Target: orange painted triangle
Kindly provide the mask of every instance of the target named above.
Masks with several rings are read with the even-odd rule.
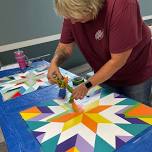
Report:
[[[41,112],[37,107],[34,107],[30,108],[26,110],[22,111],[22,113],[41,113]]]
[[[102,111],[103,111],[108,108],[112,106],[98,106],[94,108],[89,111],[86,112],[89,113],[98,113]]]
[[[73,147],[71,148],[65,152],[81,152],[76,148],[78,147]]]
[[[89,130],[92,130],[95,134],[97,130],[97,124],[94,120],[90,119],[87,115],[84,114],[83,116],[82,123],[86,125],[84,126],[88,126],[87,127],[91,129]]]
[[[143,104],[140,104],[136,107],[135,107],[127,112],[127,114],[126,112],[127,116],[151,116],[152,118],[152,108],[147,106]]]
[[[71,113],[69,113],[53,119],[52,118],[51,122],[64,122],[68,121],[68,120],[73,118],[81,114],[73,112]]]

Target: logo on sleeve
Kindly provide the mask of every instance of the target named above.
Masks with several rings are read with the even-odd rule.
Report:
[[[95,38],[96,40],[100,40],[103,39],[104,35],[104,30],[98,30],[95,34]]]

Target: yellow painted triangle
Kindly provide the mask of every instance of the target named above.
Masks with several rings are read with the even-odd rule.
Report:
[[[98,106],[99,104],[99,100],[98,100],[94,101],[94,102],[89,104],[85,106],[84,106],[83,110],[84,108],[84,112],[86,112]]]
[[[28,120],[33,118],[39,115],[40,114],[42,113],[21,113],[23,112],[20,113],[22,117],[24,120]]]
[[[139,119],[151,125],[152,125],[152,118],[137,118]]]
[[[89,114],[91,113],[85,113],[85,115],[86,115],[97,123],[112,123],[112,122],[102,116],[98,114],[93,114],[95,113],[91,114],[93,113]]]
[[[80,152],[77,147],[73,147],[68,150],[65,152]]]
[[[68,121],[64,123],[64,127],[63,127],[62,131],[64,131],[76,125],[82,121],[83,114],[78,115],[77,117],[75,117]]]
[[[66,111],[70,109],[71,108],[67,105],[65,104],[60,106]]]

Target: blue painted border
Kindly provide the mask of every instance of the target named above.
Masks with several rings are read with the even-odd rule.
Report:
[[[24,110],[33,106],[39,106],[44,105],[51,101],[53,99],[57,97],[58,95],[59,88],[58,88],[54,85],[47,87],[22,96],[11,100],[6,102],[2,102],[2,98],[0,95],[0,125],[4,134],[4,135],[7,145],[9,152],[39,152],[41,151],[41,147],[40,145],[29,129],[26,123],[21,117],[19,114],[20,111]],[[116,152],[138,152],[152,152],[152,126],[151,126],[140,134],[118,149],[117,148]]]

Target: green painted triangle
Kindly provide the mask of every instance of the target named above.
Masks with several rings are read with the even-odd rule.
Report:
[[[117,124],[117,126],[121,127],[121,128],[135,136],[143,131],[149,127],[151,125],[145,124]]]
[[[57,145],[60,135],[60,134],[54,137],[49,140],[48,140],[45,142],[41,144],[42,148],[42,151],[45,152],[55,152]]]
[[[135,107],[138,103],[139,105],[139,103],[132,99],[128,99],[128,98],[116,104],[117,105],[135,105]]]
[[[106,152],[113,152],[115,149],[109,144],[97,135],[96,137],[95,146],[94,152],[101,152],[99,151]],[[102,150],[101,151],[101,149],[102,149]]]
[[[49,123],[50,122],[46,122],[36,121],[26,121],[27,124],[31,130],[34,130],[43,126]]]

